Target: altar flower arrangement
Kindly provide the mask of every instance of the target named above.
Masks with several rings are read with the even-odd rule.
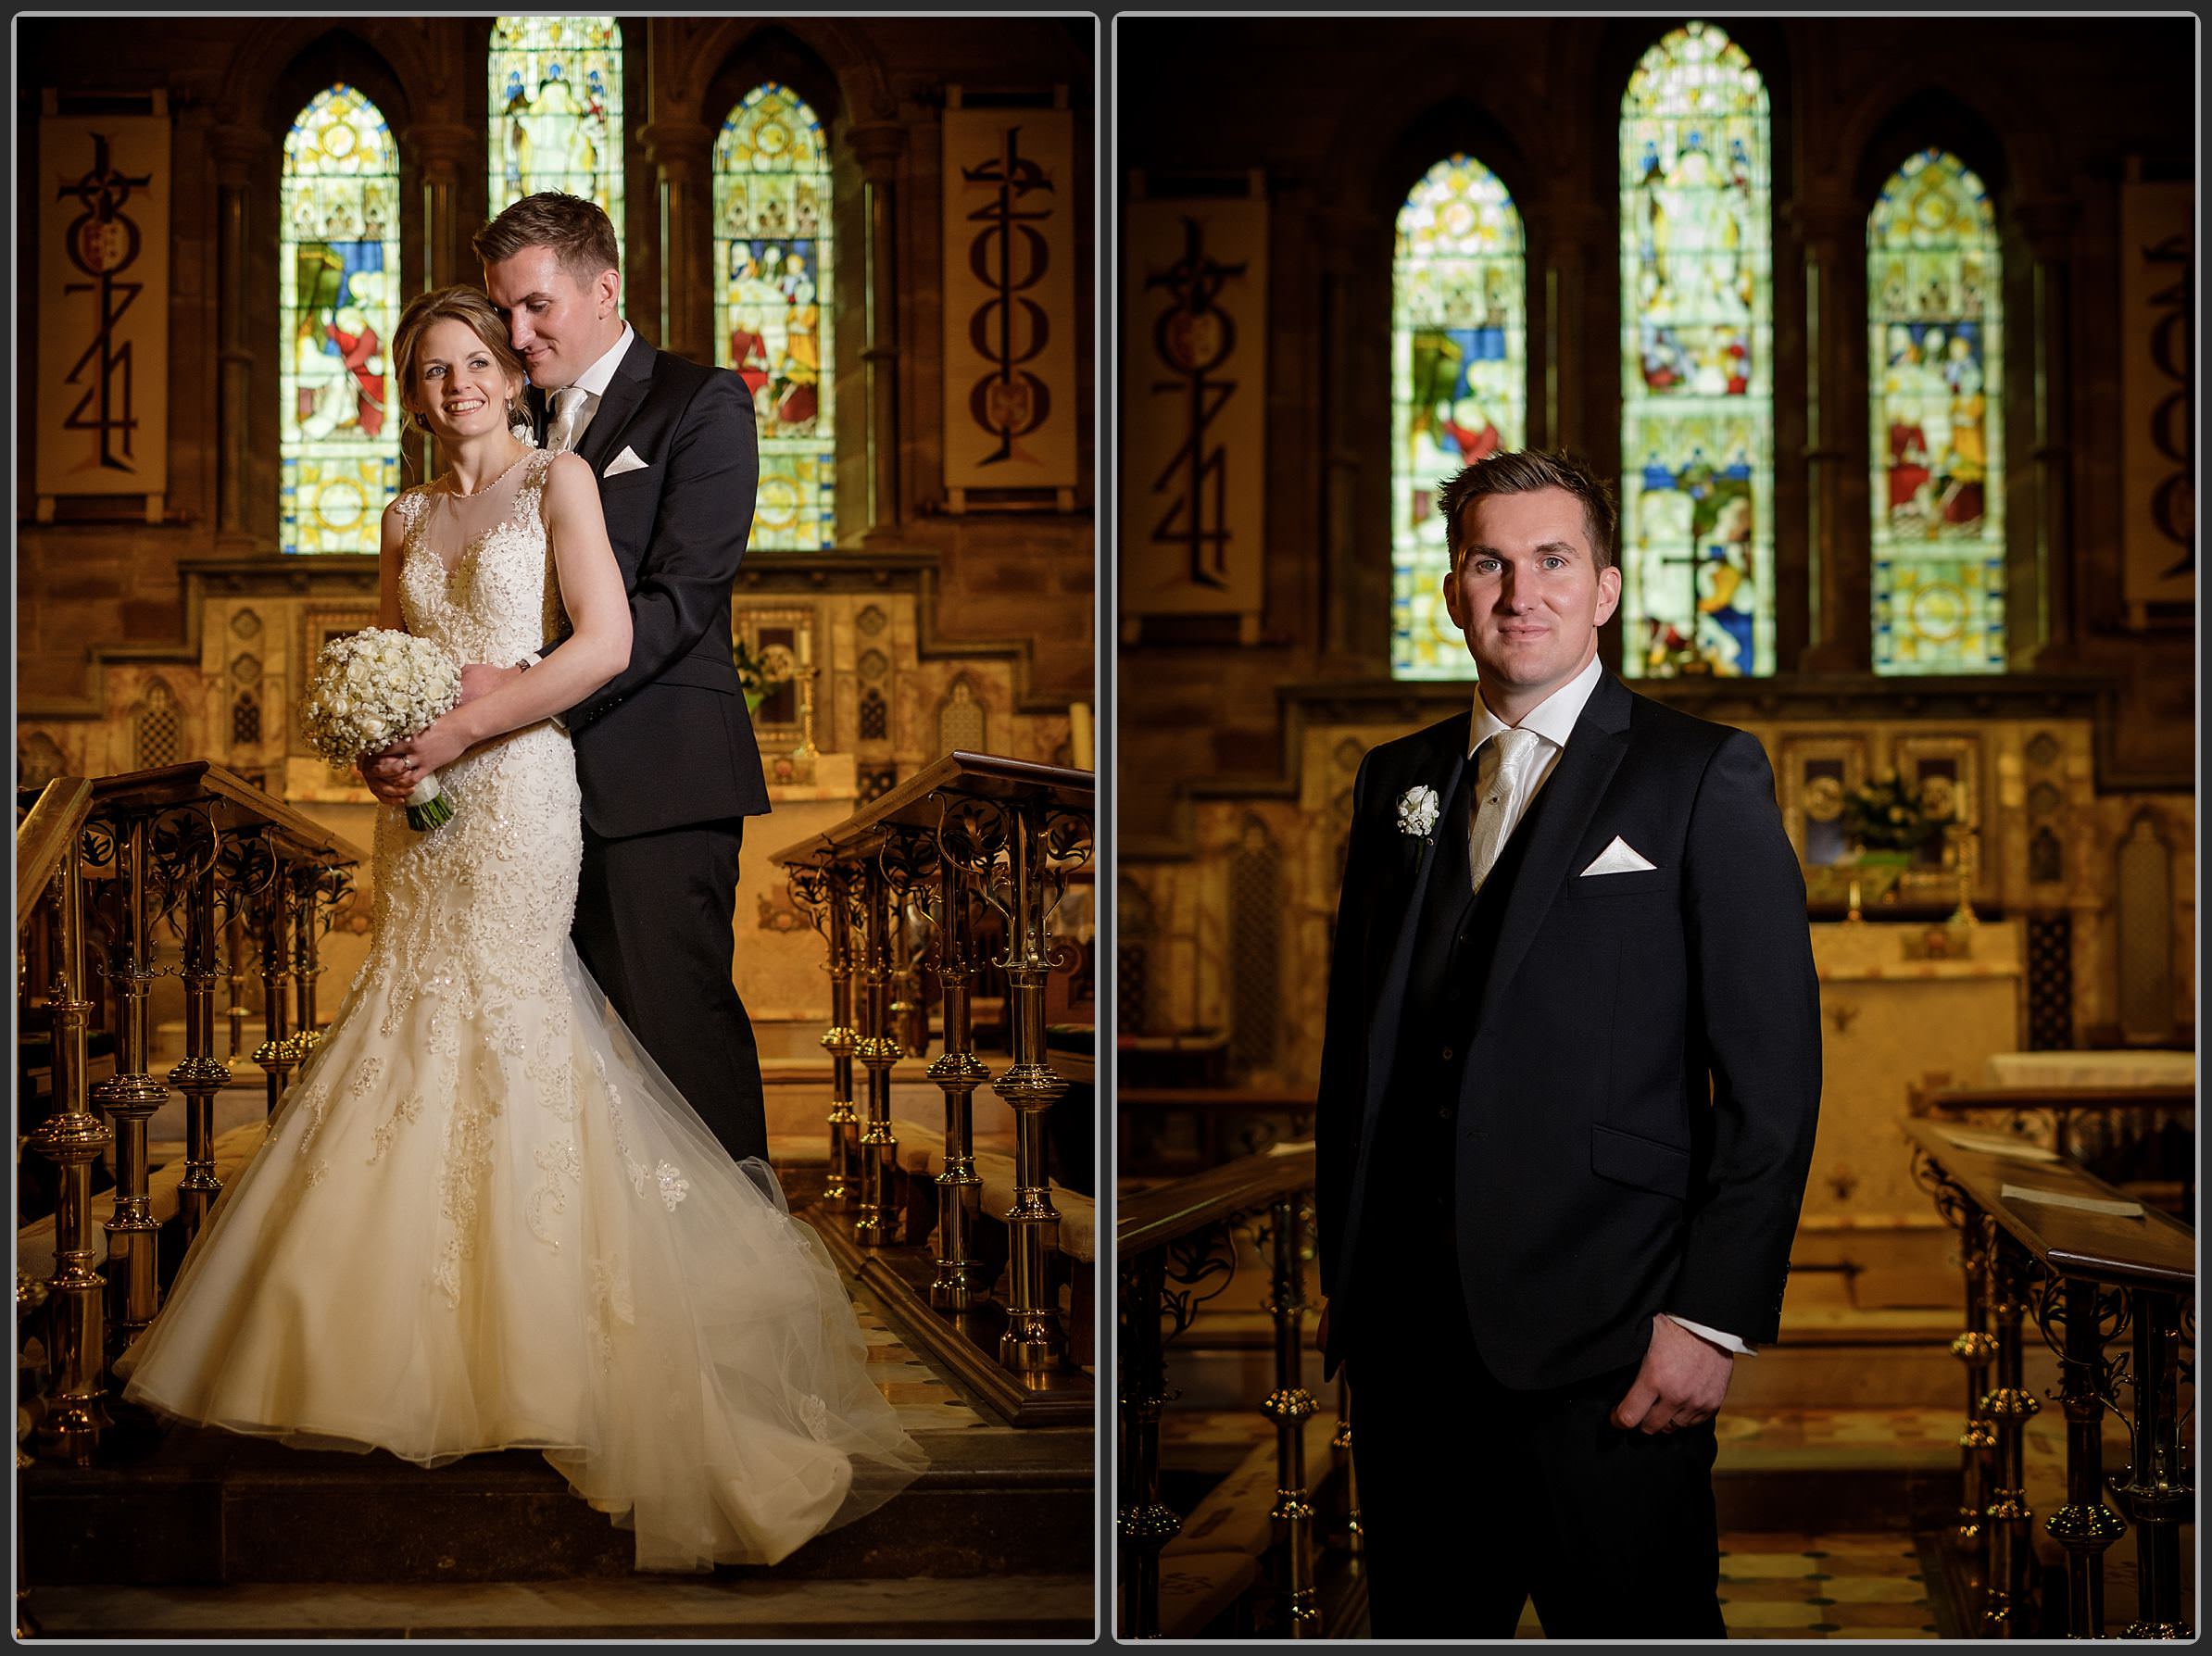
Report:
[[[331,639],[321,647],[299,709],[300,726],[310,748],[333,763],[350,766],[366,755],[419,734],[460,702],[460,665],[434,642],[394,629],[370,628]],[[418,784],[406,800],[408,824],[420,833],[443,824],[456,814],[433,774]]]
[[[1930,835],[1954,820],[1951,811],[1938,809],[1928,797],[1929,789],[1911,787],[1899,774],[1890,772],[1843,796],[1841,819],[1844,834],[1862,850],[1882,852],[1912,852],[1927,842]]]

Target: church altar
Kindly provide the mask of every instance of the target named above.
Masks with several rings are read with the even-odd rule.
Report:
[[[1927,1198],[1911,1182],[1909,1149],[1898,1128],[1910,1086],[1933,1071],[1962,1079],[1979,1078],[1993,1055],[2015,1053],[2023,1044],[2026,1024],[2024,930],[2017,921],[1989,921],[1966,930],[1906,923],[1816,922],[1811,930],[1822,1010],[1823,1090],[1814,1162],[1802,1212],[1810,1228],[1855,1228],[1925,1223]],[[1924,948],[1929,930],[1945,935],[1951,958],[1912,959],[1907,948]],[[1956,953],[1960,933],[1972,939],[1963,959]]]

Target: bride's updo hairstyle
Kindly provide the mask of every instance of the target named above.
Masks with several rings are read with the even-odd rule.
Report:
[[[424,293],[406,305],[395,332],[393,354],[399,400],[416,429],[428,431],[413,403],[417,393],[417,374],[422,338],[430,327],[442,320],[458,320],[467,325],[481,340],[504,376],[527,384],[527,367],[512,346],[505,320],[483,290],[464,285],[454,285]],[[519,398],[507,403],[508,424],[513,427],[527,418]]]

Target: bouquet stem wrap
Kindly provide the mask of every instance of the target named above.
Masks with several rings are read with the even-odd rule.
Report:
[[[408,825],[420,833],[449,822],[456,813],[454,805],[443,794],[434,772],[419,783],[407,797],[406,808]]]

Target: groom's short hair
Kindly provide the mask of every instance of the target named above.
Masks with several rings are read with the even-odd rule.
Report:
[[[1571,494],[1583,505],[1588,542],[1596,570],[1611,567],[1618,512],[1611,490],[1587,460],[1568,450],[1530,450],[1498,452],[1470,464],[1439,484],[1438,504],[1445,524],[1452,570],[1456,571],[1466,547],[1462,518],[1474,500],[1491,496],[1523,493],[1555,487]]]
[[[605,270],[620,270],[620,252],[613,227],[608,214],[590,199],[558,192],[542,192],[522,197],[484,225],[472,238],[472,245],[484,266],[500,263],[532,246],[551,248],[578,287],[587,287]]]

